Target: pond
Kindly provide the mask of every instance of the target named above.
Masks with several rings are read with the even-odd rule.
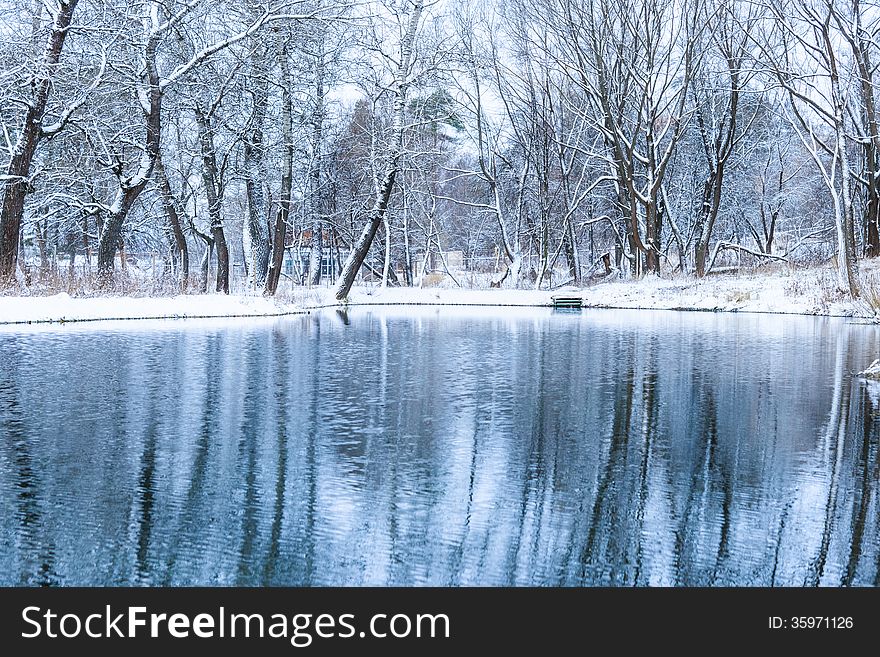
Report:
[[[880,392],[854,374],[879,355],[880,329],[841,319],[646,311],[589,311],[561,314],[542,309],[358,309],[278,319],[123,323],[4,329],[0,337],[0,585],[876,585],[880,579]]]

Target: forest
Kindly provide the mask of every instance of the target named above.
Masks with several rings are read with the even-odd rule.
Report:
[[[532,288],[651,276],[705,276],[780,264],[832,267],[841,292],[855,299],[865,292],[859,264],[880,254],[880,111],[877,106],[880,6],[859,0],[242,0],[0,0],[0,149],[4,168],[0,173],[0,288],[22,295],[64,290],[86,294],[126,294],[145,282],[165,294],[242,291],[273,296],[280,287],[330,285],[342,300],[358,280],[388,285]]]

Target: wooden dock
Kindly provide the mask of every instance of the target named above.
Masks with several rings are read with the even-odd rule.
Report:
[[[569,294],[560,294],[551,296],[554,309],[583,309],[583,297]]]

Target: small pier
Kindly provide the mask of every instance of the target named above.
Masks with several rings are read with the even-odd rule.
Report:
[[[551,297],[554,310],[555,309],[577,309],[579,310],[583,308],[583,298],[584,297],[570,294],[558,294]]]

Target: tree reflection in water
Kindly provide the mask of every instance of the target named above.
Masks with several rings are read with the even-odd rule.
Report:
[[[478,319],[434,310],[411,314],[356,311],[266,322],[168,323],[147,327],[60,329],[0,333],[0,578],[3,584],[178,584],[833,585],[877,585],[880,575],[878,391],[852,374],[871,361],[878,348],[876,329],[839,320],[606,311],[557,316],[542,312],[510,316],[506,310]]]

